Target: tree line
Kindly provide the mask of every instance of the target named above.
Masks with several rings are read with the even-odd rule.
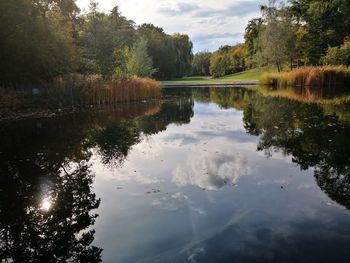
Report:
[[[268,6],[261,6],[262,17],[249,21],[245,34],[245,43],[247,50],[246,60],[249,67],[254,67],[264,65],[275,65],[280,72],[284,64],[290,63],[291,68],[293,68],[293,62],[302,65],[325,65],[329,64],[338,65],[350,65],[350,51],[348,39],[350,35],[350,2],[347,0],[330,0],[326,1],[310,0],[290,0],[286,3],[275,0],[270,0]]]
[[[190,74],[192,57],[192,43],[187,35],[179,34],[167,35],[162,28],[149,24],[137,25],[122,15],[116,5],[109,14],[99,11],[97,3],[92,1],[88,12],[82,13],[77,6],[74,0],[13,0],[0,2],[0,80],[1,84],[36,83],[43,81],[50,81],[56,76],[70,73],[91,74],[99,74],[105,77],[132,75],[143,76],[149,76],[159,79],[166,79],[185,76]]]
[[[210,75],[216,78],[221,77],[228,74],[231,74],[242,71],[246,69],[245,56],[246,52],[246,48],[244,44],[238,44],[233,46],[227,45],[221,47],[216,51],[211,53],[207,51],[195,53],[192,63],[192,74],[199,76],[208,76]]]
[[[286,1],[270,0],[267,6],[261,6],[261,17],[255,18],[249,21],[246,27],[244,38],[244,43],[233,46],[223,46],[213,53],[207,52],[202,52],[195,54],[193,62],[193,74],[198,75],[211,75],[215,77],[219,77],[249,68],[254,68],[262,66],[275,66],[279,72],[287,65],[291,68],[306,65],[350,65],[350,0],[329,0],[325,1],[313,0],[290,0]]]
[[[346,0],[289,0],[285,2],[270,0],[268,5],[261,7],[261,17],[250,20],[245,31],[243,44],[221,46],[216,52],[200,52],[194,55],[192,53],[193,44],[187,35],[177,33],[172,35],[166,34],[163,29],[152,24],[137,25],[132,21],[123,16],[117,5],[107,14],[99,11],[97,3],[92,1],[88,12],[82,13],[73,0],[12,0],[0,2],[0,84],[33,83],[52,80],[56,76],[71,73],[79,73],[84,75],[99,74],[105,77],[132,75],[152,77],[158,79],[171,79],[191,75],[202,75],[218,77],[256,67],[274,65],[279,72],[287,65],[293,67],[303,65],[350,65],[350,2]]]

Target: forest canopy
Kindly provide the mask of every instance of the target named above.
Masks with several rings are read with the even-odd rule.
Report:
[[[267,5],[260,6],[262,16],[250,20],[245,28],[244,43],[231,46],[223,46],[213,53],[201,52],[195,54],[193,62],[193,75],[210,75],[214,77],[219,77],[247,69],[268,66],[276,67],[277,71],[281,71],[287,68],[291,69],[306,65],[318,66],[323,65],[350,65],[350,0],[329,0],[325,1],[315,0],[290,0],[286,1],[274,0],[269,0]]]
[[[137,25],[131,20],[123,16],[116,5],[108,14],[100,11],[96,2],[92,1],[88,12],[81,12],[73,0],[13,0],[0,2],[0,85],[5,86],[9,84],[47,82],[58,76],[70,73],[79,73],[85,75],[99,74],[106,78],[135,75],[151,77],[159,80],[180,78],[191,75],[201,75],[219,77],[252,68],[264,66],[274,66],[280,72],[287,66],[292,69],[304,65],[350,65],[350,0],[329,0],[325,1],[313,0],[269,0],[268,4],[260,7],[262,16],[250,20],[246,26],[243,43],[229,43],[213,52],[205,51],[192,55],[193,45],[188,35],[177,33],[169,36],[163,29],[152,24]]]
[[[122,15],[117,6],[108,14],[99,11],[97,2],[92,1],[88,13],[81,13],[74,0],[12,0],[10,1],[0,1],[0,69],[0,80],[1,84],[35,83],[52,80],[56,76],[69,73],[98,74],[108,77],[132,74],[128,71],[132,59],[139,58],[144,58],[148,68],[147,72],[153,77],[161,79],[186,76],[190,74],[192,58],[192,43],[187,35],[179,34],[169,35],[165,33],[163,29],[150,24],[146,24],[138,26],[132,21]],[[136,48],[136,43],[141,42],[144,48]]]

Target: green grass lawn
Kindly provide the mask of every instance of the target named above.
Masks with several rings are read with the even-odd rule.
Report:
[[[166,81],[162,81],[162,83],[167,84],[172,84],[193,83],[214,83],[225,82],[254,81],[258,81],[263,74],[271,71],[271,69],[263,68],[256,68],[258,69],[254,69],[225,76],[225,77],[214,79],[215,78],[205,77],[197,77],[199,76],[192,77],[188,77],[180,79],[170,80]]]

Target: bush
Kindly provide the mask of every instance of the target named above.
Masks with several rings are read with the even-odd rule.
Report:
[[[350,38],[348,38],[344,40],[344,44],[338,47],[329,47],[327,53],[324,57],[321,58],[321,63],[325,65],[343,65],[350,66]]]

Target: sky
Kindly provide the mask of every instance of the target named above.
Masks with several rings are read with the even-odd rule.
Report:
[[[170,0],[97,0],[100,10],[108,13],[115,5],[118,5],[123,16],[136,22],[137,26],[144,23],[151,23],[164,29],[167,34],[179,33],[188,34],[194,45],[194,52],[207,50],[214,51],[222,45],[232,45],[243,42],[244,30],[249,20],[260,16],[259,6],[268,2],[268,0]],[[77,0],[77,4],[83,11],[88,9],[90,0]]]

